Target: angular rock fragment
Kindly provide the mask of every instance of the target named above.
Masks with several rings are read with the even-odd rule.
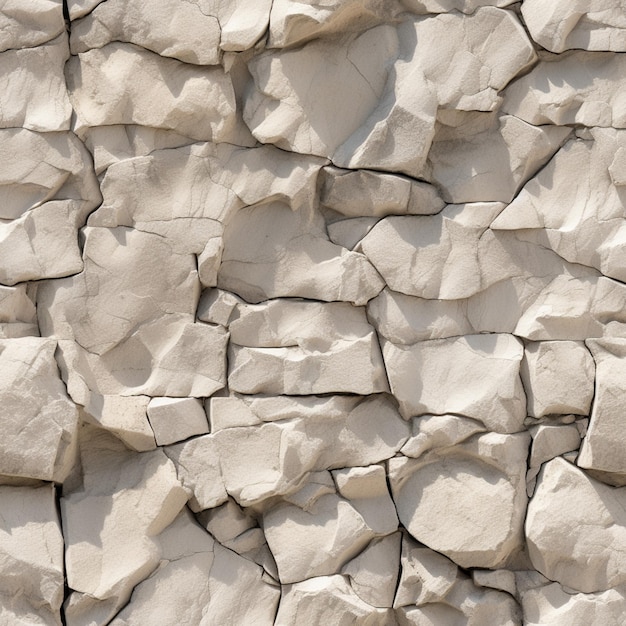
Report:
[[[320,199],[321,204],[347,217],[382,217],[392,214],[433,214],[438,212],[444,207],[444,203],[439,196],[436,188],[428,184],[392,174],[382,174],[378,172],[363,170],[352,171],[328,166],[321,170],[322,185]]]
[[[264,514],[262,524],[268,544],[275,558],[281,583],[288,584],[319,576],[324,576],[338,573],[346,562],[357,554],[374,538],[395,531],[396,527],[390,529],[376,528],[376,518],[359,510],[346,500],[333,494],[320,497],[309,510],[305,511],[294,505],[287,503],[280,503]]]
[[[220,48],[225,51],[242,51],[252,48],[265,34],[268,28],[272,0],[220,0],[214,6],[221,29],[221,35]]]
[[[502,567],[522,548],[522,530],[526,505],[526,490],[525,479],[529,437],[527,433],[508,435],[489,433],[453,447],[436,450],[417,459],[396,458],[389,460],[392,494],[400,520],[412,536],[432,549],[442,553],[463,567]],[[498,501],[497,509],[492,505]]]
[[[51,338],[26,337],[18,339],[0,339],[0,418],[2,437],[0,444],[0,474],[11,476],[61,482],[68,476],[75,458],[78,411],[67,395],[54,358],[57,341]]]
[[[2,12],[0,16],[0,52],[12,49],[27,48],[39,46],[52,40],[65,31],[65,25],[63,15],[63,0],[49,0],[42,2],[38,0],[29,0],[18,2],[9,0],[2,3]]]
[[[289,297],[300,297],[327,301],[344,300],[360,305],[378,294],[383,286],[383,281],[363,254],[349,251],[329,241],[321,214],[301,211],[292,211],[286,204],[276,202],[261,206],[240,209],[225,229],[222,262],[218,275],[218,287],[233,292],[250,302],[259,302],[270,298]]]
[[[64,76],[64,66],[69,57],[67,38],[64,33],[53,40],[33,48],[15,49],[8,50],[0,54],[0,128],[11,128],[22,127],[36,131],[56,131],[69,130],[72,111]]]
[[[409,10],[418,14],[441,13],[456,11],[464,13],[473,13],[478,7],[489,6],[505,7],[514,3],[514,0],[401,0],[404,6]]]
[[[116,124],[137,124],[172,130],[196,140],[227,141],[235,131],[236,120],[234,92],[230,78],[219,68],[202,68],[166,58],[131,44],[111,43],[99,49],[94,49],[71,58],[67,63],[66,72],[71,101],[76,113],[75,129],[79,134],[92,126]]]
[[[570,128],[549,126],[539,127],[533,126],[513,116],[481,113],[443,117],[449,124],[438,126],[429,155],[433,181],[437,183],[443,191],[445,201],[457,203],[488,201],[511,202],[518,191],[557,151],[571,132]]]
[[[521,367],[521,376],[527,398],[527,411],[529,415],[537,418],[552,414],[567,414],[588,415],[594,394],[595,367],[593,358],[582,342],[559,341],[557,342],[534,342],[526,344],[524,357]]]
[[[39,331],[34,301],[35,291],[24,283],[12,287],[0,286],[0,338],[6,339],[30,336],[39,336]]]
[[[422,342],[409,346],[395,345],[389,342],[384,343],[383,354],[393,394],[398,401],[402,414],[407,418],[420,415],[454,413],[480,421],[488,428],[497,432],[514,432],[521,430],[526,411],[525,395],[519,373],[523,350],[521,342],[512,335],[471,335],[455,338]]]
[[[344,576],[334,575],[315,577],[295,584],[285,585],[275,622],[276,626],[290,626],[295,623],[318,624],[324,623],[330,626],[340,626],[342,620],[351,620],[351,623],[372,626],[376,624],[395,624],[391,610],[373,607],[360,599]]]
[[[570,140],[538,176],[527,184],[517,197],[493,222],[492,228],[508,230],[528,229],[521,232],[521,237],[552,249],[568,261],[594,267],[605,275],[623,282],[626,278],[626,261],[623,250],[626,233],[623,204],[624,190],[620,172],[626,162],[626,132],[609,129],[592,129],[591,135],[594,141]]]
[[[263,580],[261,568],[220,545],[208,534],[195,524],[191,515],[184,509],[178,517],[158,538],[161,550],[161,560],[157,570],[135,588],[130,603],[110,622],[112,626],[142,626],[148,623],[174,623],[184,619],[187,623],[202,626],[213,624],[257,624],[261,626],[272,626],[280,594],[280,590]]]
[[[583,4],[561,0],[557,0],[547,5],[539,0],[525,0],[521,8],[522,15],[534,41],[554,53],[560,53],[570,49],[578,49],[622,52],[626,51],[626,18],[620,4],[595,0]]]
[[[151,3],[149,7],[138,0],[108,0],[98,5],[88,16],[73,22],[71,28],[70,43],[72,54],[83,53],[94,48],[100,48],[114,41],[132,43],[165,57],[172,57],[186,63],[205,65],[217,65],[220,61],[220,25],[217,16],[204,12],[199,4],[190,2],[174,3],[163,0]]]
[[[61,626],[60,610],[64,593],[63,538],[56,508],[55,491],[52,485],[36,488],[0,486],[0,586],[0,621],[5,624],[39,624],[49,626]]]
[[[573,624],[592,623],[620,624],[626,617],[626,591],[623,587],[602,592],[585,594],[566,591],[556,582],[547,585],[528,590],[522,593],[521,600],[524,617],[524,623],[530,626],[560,626],[565,623]]]
[[[506,89],[502,110],[533,125],[552,124],[560,125],[577,124],[589,127],[607,127],[626,128],[626,111],[622,97],[626,63],[624,55],[596,52],[574,51],[566,55],[547,56],[530,72],[517,80]]]
[[[602,591],[623,584],[625,580],[623,562],[626,540],[624,508],[626,504],[626,494],[623,489],[615,489],[588,477],[584,472],[561,458],[556,458],[545,465],[539,475],[535,495],[530,501],[526,523],[526,533],[530,558],[535,568],[550,579],[575,590],[587,593]]]
[[[623,445],[625,433],[620,399],[625,386],[624,380],[626,348],[626,341],[622,339],[599,340],[595,339],[587,342],[596,364],[595,394],[589,429],[583,442],[577,464],[583,468],[626,474],[626,452]]]
[[[171,444],[191,437],[208,433],[208,423],[202,402],[195,398],[152,398],[147,408],[147,415],[154,433],[157,445],[161,446]]]
[[[145,578],[158,566],[161,552],[156,537],[175,519],[187,500],[186,494],[176,477],[174,466],[162,452],[157,450],[140,454],[129,452],[121,442],[101,430],[85,426],[81,438],[82,484],[61,498],[61,510],[66,548],[65,560],[69,587],[99,600],[113,600],[118,607],[127,601],[135,585]]]

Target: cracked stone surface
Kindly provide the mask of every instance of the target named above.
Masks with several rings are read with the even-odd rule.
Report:
[[[626,14],[619,0],[0,0],[0,626],[620,626],[626,622],[626,365]]]

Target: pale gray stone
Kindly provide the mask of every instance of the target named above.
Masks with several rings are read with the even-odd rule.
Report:
[[[152,398],[147,407],[147,415],[154,434],[157,445],[161,446],[170,444],[187,439],[191,437],[208,433],[209,429],[207,418],[201,401],[195,398]]]
[[[27,48],[39,46],[52,40],[65,31],[62,0],[3,0],[0,4],[0,52],[11,49]]]

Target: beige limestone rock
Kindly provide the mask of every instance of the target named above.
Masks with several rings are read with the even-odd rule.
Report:
[[[620,399],[624,385],[623,379],[624,363],[623,359],[626,354],[626,342],[622,339],[612,339],[608,340],[589,340],[587,344],[596,364],[596,372],[595,393],[589,429],[583,441],[577,463],[582,468],[601,470],[609,472],[626,473],[626,456],[623,444],[623,423]]]
[[[370,606],[381,608],[391,608],[393,604],[400,567],[400,554],[402,534],[397,532],[385,537],[374,539],[362,552],[343,567],[341,573],[349,577],[350,585],[357,595]]]
[[[294,211],[281,201],[240,209],[229,223],[224,232],[224,250],[218,276],[218,286],[240,296],[249,302],[259,302],[270,298],[297,297],[327,301],[343,300],[362,305],[379,293],[384,285],[379,275],[363,254],[347,250],[329,241],[324,222],[320,212]]]
[[[50,41],[65,31],[62,0],[3,0],[0,6],[0,52],[7,50],[40,46]]]
[[[556,458],[546,464],[538,476],[536,492],[529,504],[525,528],[529,554],[535,568],[551,580],[583,593],[603,591],[624,583],[623,555],[626,549],[626,536],[624,512],[626,494],[623,489],[615,489],[588,477],[584,472],[561,458]]]
[[[207,289],[202,292],[197,308],[196,315],[198,320],[212,324],[221,325],[227,327],[236,310],[237,304],[244,303],[240,298],[229,292],[218,289]]]
[[[333,494],[321,496],[310,509],[305,511],[294,505],[287,503],[280,503],[268,511],[263,516],[262,524],[268,544],[277,564],[281,584],[293,583],[318,576],[325,576],[338,573],[346,562],[360,552],[372,539],[395,531],[396,527],[378,528],[375,511],[361,512],[350,502]]]
[[[49,485],[37,488],[0,486],[0,508],[2,512],[0,519],[0,623],[20,625],[33,624],[52,626],[61,626],[60,610],[64,593],[63,537],[57,514],[54,486]]]
[[[560,125],[579,124],[589,127],[605,127],[624,128],[626,124],[626,112],[623,99],[624,66],[626,62],[622,55],[596,52],[574,51],[568,54],[547,56],[530,72],[516,81],[507,88],[502,106],[503,111],[535,125],[550,124]]]
[[[530,626],[560,626],[564,624],[592,623],[619,624],[626,618],[626,592],[623,587],[602,592],[585,594],[566,591],[556,582],[540,587],[530,589],[522,594],[521,601],[524,617],[524,623]]]
[[[373,607],[360,599],[344,576],[335,575],[315,577],[295,584],[285,585],[275,622],[276,626],[290,626],[296,623],[316,624],[323,623],[329,626],[340,626],[346,622],[361,626],[375,626],[379,624],[387,624],[392,625],[396,623],[390,610]]]
[[[230,324],[232,342],[229,349],[229,386],[232,391],[250,394],[256,393],[298,395],[340,392],[366,394],[388,391],[388,385],[376,334],[365,318],[365,309],[354,307],[348,303],[318,303],[295,300],[275,300],[266,305],[238,307],[239,317]]]
[[[592,357],[583,342],[555,341],[551,342],[533,342],[526,344],[521,369],[521,376],[527,398],[527,414],[537,418],[552,414],[569,414],[588,415],[594,394],[595,365]]]
[[[65,63],[69,57],[67,37],[63,34],[38,47],[8,50],[0,54],[0,128],[8,128],[23,127],[31,130],[44,132],[69,130],[72,110],[63,72]]]
[[[350,250],[356,250],[359,243],[371,229],[372,229],[380,219],[375,217],[359,217],[332,222],[328,224],[327,228],[329,239],[334,243]]]
[[[472,579],[475,584],[481,586],[501,590],[515,597],[517,592],[516,581],[514,572],[505,569],[499,570],[482,570],[476,569],[472,571]]]
[[[475,113],[454,117],[448,126],[442,124],[438,126],[429,155],[433,181],[441,187],[444,200],[456,203],[491,201],[511,202],[519,190],[559,149],[571,132],[567,127],[545,126],[541,127],[533,126],[514,116],[483,113]]]
[[[68,397],[54,358],[57,341],[52,338],[24,337],[26,338],[0,340],[0,417],[2,436],[0,447],[0,474],[11,476],[61,482],[68,476],[75,458],[78,414],[76,407]]]
[[[162,556],[158,569],[135,588],[130,602],[110,623],[114,626],[142,626],[147,623],[175,623],[184,619],[186,623],[208,626],[215,624],[255,624],[271,626],[280,595],[279,589],[263,580],[261,568],[220,545],[194,522],[188,511],[183,510],[170,526],[162,532],[158,539]]]
[[[24,283],[12,287],[0,286],[0,338],[19,338],[29,336],[39,336],[39,331],[34,300],[36,292]]]
[[[156,538],[176,517],[187,501],[186,494],[176,477],[176,471],[171,461],[159,450],[139,454],[128,451],[121,442],[101,430],[85,425],[81,437],[82,485],[61,497],[61,511],[66,549],[65,557],[68,585],[75,590],[100,600],[115,599],[119,607],[127,601],[135,585],[145,578],[159,565],[160,551]]]
[[[559,53],[569,49],[578,49],[622,52],[626,51],[626,17],[623,11],[623,5],[618,1],[593,0],[589,2],[573,2],[566,0],[557,0],[548,4],[543,3],[539,0],[525,0],[521,8],[522,15],[534,41],[552,52]]]
[[[96,6],[87,16],[73,22],[71,28],[70,43],[72,54],[84,53],[93,48],[100,48],[114,41],[132,43],[165,57],[172,57],[186,63],[206,65],[215,65],[219,63],[220,24],[216,15],[205,13],[200,3],[192,2],[174,3],[162,0],[146,5],[138,0],[108,0]],[[179,36],[184,32],[185,37]]]
[[[463,567],[501,567],[522,548],[523,527],[526,504],[526,461],[530,436],[526,433],[507,435],[488,433],[456,446],[435,450],[417,459],[397,457],[389,461],[392,494],[400,520],[412,536],[432,549],[442,553]],[[498,506],[494,509],[493,502],[498,501]]]
[[[437,214],[444,206],[444,202],[439,196],[437,189],[429,184],[393,174],[386,174],[365,170],[345,170],[331,166],[326,166],[321,171],[321,181],[320,202],[325,206],[347,217],[382,217],[392,214]]]
[[[230,78],[218,67],[205,68],[182,63],[174,59],[168,59],[134,45],[114,42],[103,47],[79,54],[68,61],[66,71],[70,96],[76,115],[75,129],[79,134],[93,126],[115,124],[137,124],[175,131],[196,140],[226,141],[236,131],[235,98]]]
[[[514,3],[514,0],[402,0],[402,2],[407,9],[418,14],[441,13],[455,11],[459,11],[465,13],[473,13],[478,7],[489,6],[505,7]]]
[[[170,444],[187,439],[191,437],[208,433],[209,429],[207,418],[201,401],[195,398],[152,398],[147,407],[147,415],[154,434],[157,445],[161,446]]]
[[[407,418],[431,413],[438,414],[454,413],[480,421],[489,429],[505,433],[521,430],[526,411],[526,400],[519,372],[524,348],[518,339],[511,335],[493,334],[489,335],[468,335],[462,337],[416,343],[410,346],[395,345],[389,342],[384,343],[383,354],[393,394],[398,401],[402,414]]]

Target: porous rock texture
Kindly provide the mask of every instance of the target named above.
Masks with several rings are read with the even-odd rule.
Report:
[[[626,2],[617,0],[0,0],[0,626],[624,626],[626,613]]]

